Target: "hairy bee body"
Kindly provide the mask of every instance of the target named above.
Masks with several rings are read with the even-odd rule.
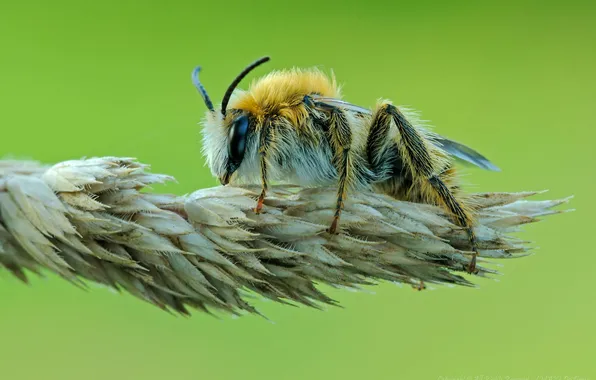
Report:
[[[246,112],[253,118],[246,146],[244,160],[228,182],[240,184],[261,184],[259,156],[259,136],[268,121],[274,131],[272,141],[265,152],[269,179],[276,182],[298,184],[302,186],[329,186],[337,184],[338,174],[334,161],[333,143],[329,133],[330,115],[324,110],[318,110],[305,102],[305,97],[319,97],[341,99],[341,93],[334,80],[317,70],[294,70],[272,72],[251,85],[248,91],[237,91],[230,102],[230,113],[225,120],[209,112],[203,124],[204,151],[209,166],[216,177],[223,177],[226,165],[222,153],[227,150],[226,140],[228,133],[222,125],[230,125],[240,112]],[[372,121],[372,115],[348,111],[346,115],[352,139],[349,150],[354,154],[350,170],[351,190],[377,189],[398,198],[419,202],[430,201],[424,194],[428,192],[412,188],[414,180],[405,168],[399,152],[399,136],[394,131],[385,143],[387,148],[377,167],[373,168],[367,160],[366,144]],[[448,169],[446,155],[439,147],[432,145],[434,164],[439,172]],[[425,139],[432,140],[433,134],[420,126],[416,126]],[[449,170],[449,182],[455,180],[454,169]],[[418,120],[415,114],[406,112],[409,120]],[[216,141],[224,144],[214,147]],[[380,102],[378,107],[388,103]]]
[[[482,156],[469,148],[430,132],[418,120],[415,114],[399,109],[387,101],[380,101],[373,110],[354,105],[341,100],[341,94],[334,77],[328,77],[317,69],[275,71],[254,82],[247,91],[236,90],[236,86],[247,73],[269,58],[265,58],[252,64],[235,80],[224,97],[221,112],[217,113],[198,79],[198,68],[193,74],[193,78],[209,109],[203,124],[203,148],[210,170],[222,183],[261,184],[262,190],[255,212],[261,212],[268,185],[272,181],[290,183],[305,186],[321,186],[338,185],[336,212],[329,232],[336,233],[344,202],[350,191],[370,189],[404,200],[440,205],[450,212],[458,224],[467,230],[474,253],[469,270],[474,270],[477,251],[473,228],[473,214],[457,183],[457,174],[452,164],[452,158],[456,157],[488,169],[497,169]]]
[[[230,124],[241,113],[249,113],[251,120],[246,145],[246,151],[242,163],[231,177],[230,182],[241,184],[250,184],[261,183],[259,155],[259,141],[264,129],[268,127],[273,135],[265,153],[267,163],[268,177],[275,182],[298,184],[304,186],[318,186],[333,185],[337,183],[337,170],[333,163],[333,151],[329,141],[327,117],[324,112],[316,111],[303,102],[306,95],[321,95],[339,98],[341,95],[333,79],[316,70],[295,70],[274,72],[252,84],[248,91],[236,91],[230,102],[229,113],[224,120],[219,115],[207,114],[203,124],[203,145],[208,164],[214,175],[221,178],[226,171],[226,163],[222,153],[227,151],[226,139],[229,133],[222,125]],[[355,152],[363,152],[366,138],[366,125],[363,119],[350,114],[351,124],[356,136],[352,144]],[[365,164],[354,173],[355,187],[362,188],[368,184],[369,174]],[[217,141],[222,145],[216,147],[212,145]]]

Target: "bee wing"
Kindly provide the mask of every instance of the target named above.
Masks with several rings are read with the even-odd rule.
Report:
[[[500,171],[500,169],[492,163],[484,156],[471,148],[455,141],[451,140],[437,134],[434,134],[434,142],[438,143],[439,147],[452,156],[467,163],[472,164],[486,170],[495,171]],[[372,115],[372,110],[359,106],[350,103],[337,98],[324,97],[317,95],[312,95],[313,100],[332,106],[342,108],[354,112],[362,114]]]
[[[439,135],[435,136],[434,141],[439,144],[441,149],[458,159],[474,165],[486,170],[495,171],[501,171],[498,167],[492,163],[485,157],[476,151],[469,147]]]
[[[370,109],[352,104],[343,100],[334,98],[327,97],[323,97],[318,95],[311,95],[312,99],[319,103],[324,103],[330,106],[337,107],[361,114],[365,114],[372,115],[372,111]]]

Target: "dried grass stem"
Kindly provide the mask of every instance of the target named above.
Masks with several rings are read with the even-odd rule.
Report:
[[[27,270],[38,273],[45,268],[80,286],[85,286],[84,279],[126,291],[161,308],[187,314],[189,309],[258,312],[246,301],[251,292],[282,303],[297,303],[315,307],[337,303],[317,288],[316,283],[348,288],[371,284],[382,280],[410,284],[417,288],[421,283],[452,284],[471,286],[470,277],[462,275],[470,259],[467,236],[437,207],[398,201],[376,193],[358,193],[350,196],[341,220],[342,233],[333,237],[325,232],[333,213],[336,189],[303,189],[291,186],[273,187],[266,198],[263,215],[252,212],[259,188],[219,187],[201,190],[186,196],[155,194],[144,190],[147,186],[172,180],[169,176],[149,173],[146,166],[130,158],[105,157],[63,162],[48,168],[32,162],[0,161],[0,264],[25,282]],[[511,235],[523,224],[537,221],[539,217],[559,212],[551,209],[568,200],[525,201],[537,192],[474,194],[478,218],[476,230],[480,246],[479,277],[498,273],[489,265],[496,259],[519,257],[528,254],[528,243]]]

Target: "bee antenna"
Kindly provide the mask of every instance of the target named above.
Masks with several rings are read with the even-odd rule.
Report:
[[[199,72],[201,71],[201,67],[197,66],[192,72],[191,76],[193,84],[197,89],[201,95],[207,107],[211,112],[215,112],[213,105],[213,104],[208,95],[206,90],[199,80]]]
[[[259,59],[252,63],[243,70],[234,80],[228,88],[223,98],[222,102],[221,111],[222,115],[225,115],[227,106],[233,92],[242,79],[249,73],[254,69],[264,63],[270,60],[270,57],[266,56]]]

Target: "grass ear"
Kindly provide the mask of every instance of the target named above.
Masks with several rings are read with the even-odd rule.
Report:
[[[236,314],[242,311],[259,313],[248,301],[244,289],[281,303],[289,301],[314,307],[336,303],[315,286],[320,283],[354,288],[382,280],[409,284],[418,290],[425,283],[473,286],[473,276],[464,277],[459,274],[470,263],[469,242],[465,232],[451,223],[440,207],[398,201],[378,193],[356,192],[345,203],[341,235],[324,233],[334,216],[335,188],[270,187],[260,216],[253,211],[260,187],[219,187],[200,190],[185,196],[157,194],[142,190],[148,185],[174,180],[171,176],[149,173],[145,165],[128,158],[106,157],[63,162],[51,167],[16,161],[0,161],[0,264],[25,282],[27,271],[49,270],[82,287],[88,280],[124,290],[163,309],[186,313],[190,307],[209,312],[217,310]],[[536,201],[524,200],[536,192],[492,193],[474,195],[478,221],[476,234],[479,247],[478,276],[489,276],[497,272],[483,265],[499,259],[525,256],[529,248],[526,242],[510,236],[520,225],[536,221],[538,217],[561,212],[551,209],[569,200]]]

